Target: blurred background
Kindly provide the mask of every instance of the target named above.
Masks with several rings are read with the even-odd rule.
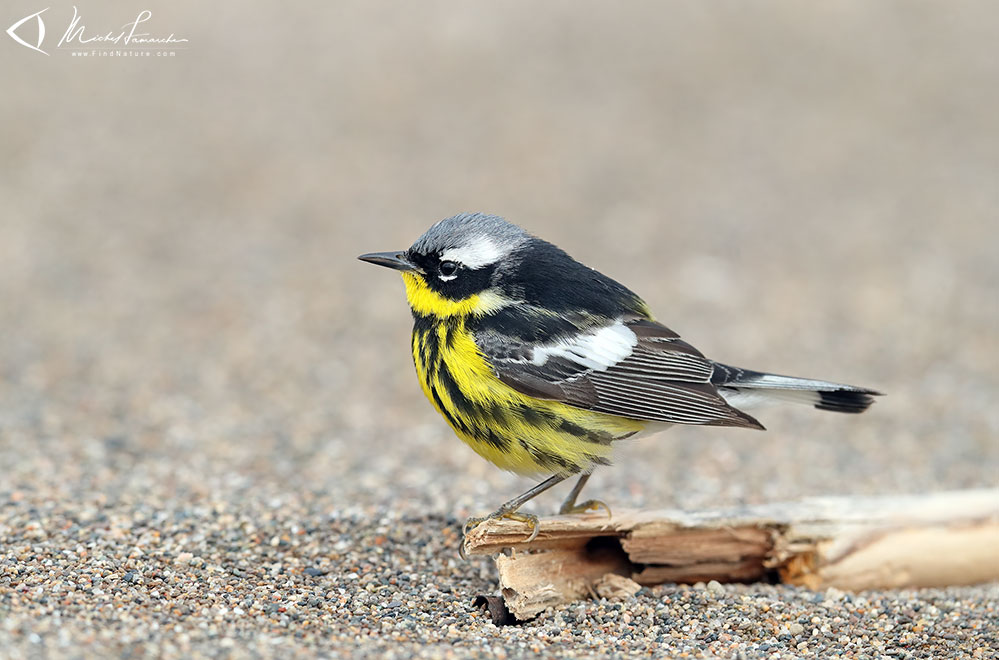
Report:
[[[615,468],[598,471],[587,492],[616,506],[698,507],[832,494],[916,492],[992,485],[999,470],[999,252],[999,57],[999,9],[994,3],[846,2],[821,5],[790,2],[514,2],[328,3],[149,2],[149,33],[187,38],[172,57],[77,57],[55,46],[74,10],[57,4],[45,13],[47,57],[0,35],[0,154],[0,495],[97,503],[228,502],[235,506],[298,501],[305,509],[361,513],[392,508],[459,517],[490,510],[532,483],[489,466],[458,441],[421,395],[409,355],[410,316],[397,275],[354,260],[362,252],[405,248],[434,221],[464,210],[502,214],[639,292],[663,321],[711,357],[736,365],[871,386],[888,394],[857,418],[790,406],[758,412],[768,432],[687,427],[623,446]],[[90,35],[133,21],[137,12],[105,1],[78,8]],[[12,0],[2,10],[3,28],[43,7],[31,0]],[[555,509],[562,490],[531,505],[540,512]]]

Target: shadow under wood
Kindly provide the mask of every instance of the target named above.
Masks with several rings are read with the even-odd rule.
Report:
[[[767,572],[764,561],[771,544],[769,536],[760,530],[714,530],[709,535],[699,531],[681,532],[675,537],[684,550],[678,557],[670,553],[661,554],[646,545],[640,537],[612,535],[573,539],[538,552],[501,555],[496,558],[504,600],[519,620],[530,618],[548,607],[585,597],[624,598],[634,595],[642,586],[673,582],[690,583],[714,579],[729,582],[748,582],[762,579]]]

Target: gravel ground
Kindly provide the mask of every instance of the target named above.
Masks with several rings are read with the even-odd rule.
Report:
[[[520,626],[497,627],[470,602],[497,587],[489,559],[458,560],[459,522],[522,491],[531,482],[494,470],[461,445],[421,397],[408,356],[408,314],[396,276],[353,260],[361,252],[405,247],[434,220],[466,209],[501,213],[642,293],[662,320],[711,356],[734,364],[874,386],[888,393],[867,415],[847,418],[791,406],[759,412],[768,433],[686,428],[624,446],[615,467],[596,473],[586,492],[617,506],[711,507],[831,494],[907,493],[994,485],[999,469],[999,341],[999,187],[998,7],[993,3],[838,3],[822,8],[798,3],[544,3],[315,3],[249,8],[243,3],[156,3],[147,30],[190,39],[174,58],[78,58],[54,47],[73,11],[55,5],[46,12],[48,58],[0,36],[6,101],[0,108],[0,504],[0,657],[601,656],[613,651],[684,657],[999,657],[999,586],[850,594],[758,585],[665,586],[641,591],[632,601],[578,603]],[[89,34],[132,20],[108,2],[80,8]],[[6,27],[41,7],[16,0],[0,16]],[[535,512],[554,510],[565,489],[530,505]]]

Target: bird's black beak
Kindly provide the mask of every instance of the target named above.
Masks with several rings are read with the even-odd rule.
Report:
[[[388,252],[370,253],[359,256],[358,259],[367,262],[383,266],[400,271],[417,271],[421,270],[417,266],[407,259],[404,252],[396,252]]]

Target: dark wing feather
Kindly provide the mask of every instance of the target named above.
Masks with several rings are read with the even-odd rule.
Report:
[[[763,428],[754,418],[730,406],[710,383],[715,364],[666,327],[642,317],[622,320],[637,340],[630,353],[606,368],[590,368],[568,357],[552,354],[539,365],[532,360],[534,351],[544,347],[518,341],[508,335],[484,327],[475,333],[476,342],[500,380],[523,394],[537,398],[559,401],[576,407],[628,418],[668,423],[733,426]],[[614,319],[604,325],[622,322]],[[583,333],[600,329],[591,327]]]

